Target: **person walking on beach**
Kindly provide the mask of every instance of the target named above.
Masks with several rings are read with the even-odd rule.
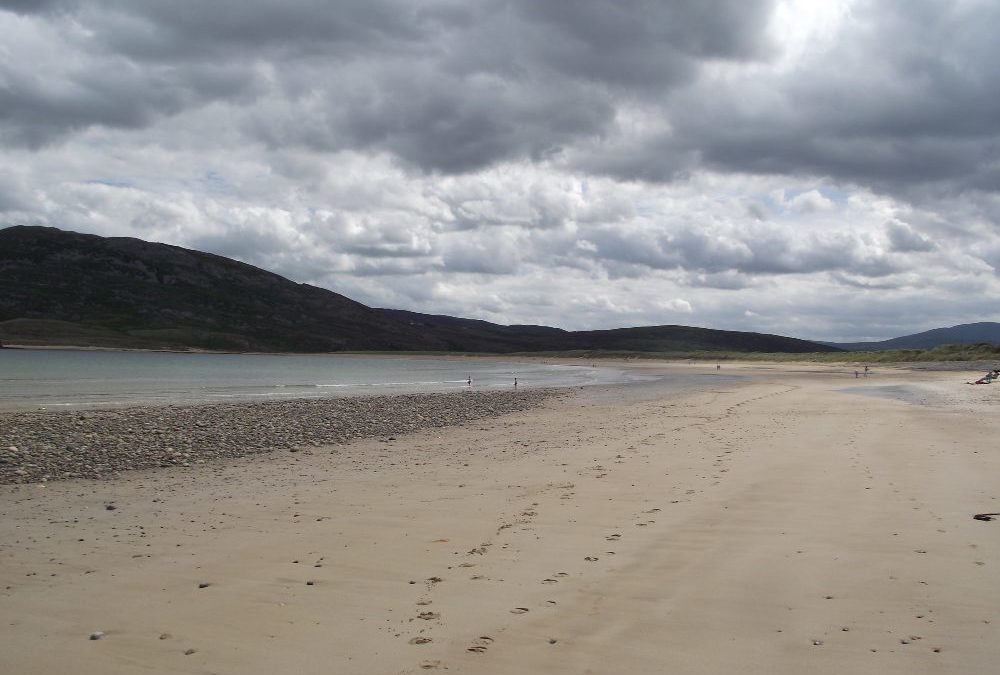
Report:
[[[518,383],[517,376],[516,378],[515,376],[513,385],[515,389],[517,389]]]
[[[467,379],[467,386],[472,386],[472,379],[470,374]]]

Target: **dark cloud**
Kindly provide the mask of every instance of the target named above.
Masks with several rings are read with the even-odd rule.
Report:
[[[208,3],[195,0],[178,0],[137,3],[130,0],[96,0],[80,13],[80,18],[96,31],[96,37],[111,50],[141,61],[158,63],[215,59],[274,59],[321,58],[334,67],[339,59],[403,52],[428,43],[433,32],[440,30],[448,15],[421,8],[422,3],[402,2],[398,0],[342,0],[334,4],[320,0],[223,0]]]
[[[744,78],[705,79],[673,97],[663,110],[671,130],[649,139],[626,159],[618,153],[581,159],[584,166],[627,178],[670,181],[682,169],[706,168],[764,174],[826,176],[919,200],[929,189],[953,194],[970,188],[995,191],[998,185],[997,153],[1000,143],[1000,70],[992,66],[1000,57],[1000,43],[992,38],[1000,28],[1000,6],[987,2],[945,3],[926,0],[910,3],[860,2],[851,10],[837,42],[772,73]]]
[[[773,62],[781,53],[768,29],[774,1],[648,2],[644,0],[506,0],[411,2],[400,0],[346,0],[333,6],[321,0],[164,1],[8,2],[0,6],[19,13],[61,9],[71,18],[53,19],[37,42],[23,47],[22,59],[0,63],[0,126],[6,142],[37,145],[92,126],[137,129],[216,101],[229,103],[247,136],[275,146],[290,143],[321,151],[385,152],[428,172],[463,173],[513,159],[570,161],[575,168],[648,181],[671,181],[704,167],[722,171],[826,176],[897,193],[919,192],[916,184],[994,191],[1000,174],[994,158],[1000,143],[1000,43],[992,38],[1000,28],[1000,8],[991,3],[859,2],[845,20],[842,39],[799,60],[792,67],[744,78],[700,78],[705,63]],[[630,131],[621,109],[633,101],[668,130]],[[32,69],[21,68],[41,46],[61,52],[61,58]]]
[[[181,69],[139,70],[127,62],[111,59],[94,65],[91,69],[66,73],[52,78],[23,71],[14,71],[0,63],[0,138],[9,143],[38,147],[75,131],[97,125],[125,129],[143,128],[164,115],[173,115],[220,98],[229,98],[251,92],[254,84],[253,74],[238,68],[228,70],[209,66],[190,73]]]
[[[38,14],[69,6],[73,4],[73,0],[0,0],[0,11],[7,11],[20,14]]]
[[[765,28],[771,0],[689,2],[521,2],[490,0],[465,5],[449,0],[421,4],[399,0],[352,0],[331,5],[320,0],[213,2],[96,0],[74,7],[71,19],[47,25],[51,39],[62,41],[65,57],[39,71],[6,70],[0,101],[5,139],[37,146],[87,127],[142,128],[165,116],[178,115],[214,101],[232,102],[247,134],[273,145],[293,143],[321,151],[355,150],[387,153],[423,170],[460,174],[514,158],[540,162],[559,157],[564,147],[603,136],[614,120],[620,97],[658,98],[671,88],[693,80],[702,60],[757,58],[766,51]]]
[[[926,252],[934,250],[936,248],[933,242],[927,237],[913,230],[909,225],[899,222],[891,222],[886,225],[887,234],[894,251],[905,252]]]
[[[558,0],[543,2],[523,0],[511,3],[523,18],[521,45],[525,46],[540,64],[577,78],[602,81],[616,88],[629,87],[639,90],[650,88],[661,94],[660,88],[689,79],[701,59],[753,59],[766,53],[768,44],[763,31],[773,3],[769,0],[711,0],[704,2],[665,2],[651,3],[646,0]]]

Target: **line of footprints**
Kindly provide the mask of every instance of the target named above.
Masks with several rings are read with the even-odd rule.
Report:
[[[481,654],[485,653],[495,640],[492,636],[482,635],[473,640],[465,650],[470,653]],[[466,556],[485,555],[492,546],[492,542],[485,542],[467,551]],[[440,619],[440,613],[419,608],[416,618],[427,621]],[[569,573],[560,571],[540,581],[544,584],[551,584],[558,583],[560,579],[570,576]],[[433,642],[433,638],[423,635],[418,635],[409,640],[410,645],[423,645]],[[443,581],[442,577],[435,576],[424,580],[429,594],[435,585]],[[425,669],[433,669],[440,667],[440,660],[428,660],[421,663],[420,668]],[[511,614],[520,615],[530,612],[529,607],[515,607],[509,610]],[[612,533],[604,538],[609,542],[616,542],[622,539],[622,533]],[[431,604],[431,600],[423,599],[415,603],[421,608]],[[635,526],[647,526],[656,522],[655,520],[646,520],[642,522],[636,522]],[[654,508],[641,512],[646,515],[660,512],[660,508]],[[588,562],[597,562],[600,558],[596,556],[587,556],[583,559]],[[467,568],[475,567],[475,563],[465,562],[458,567]],[[552,607],[558,604],[553,600],[545,600],[546,606]],[[557,639],[549,638],[549,644],[557,644]],[[483,579],[478,575],[473,575],[472,580]],[[615,551],[607,551],[607,555],[615,555]],[[537,515],[533,510],[530,515]],[[537,503],[531,506],[536,507]]]

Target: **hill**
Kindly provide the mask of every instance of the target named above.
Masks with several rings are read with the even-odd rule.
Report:
[[[289,281],[273,273],[223,257],[130,238],[109,238],[38,227],[13,227],[0,231],[0,319],[7,342],[28,331],[33,343],[80,344],[111,347],[190,348],[242,351],[320,351],[396,349],[434,350],[448,347],[442,342],[403,325],[384,314],[331,291]]]
[[[808,352],[837,351],[836,347],[780,336],[677,326],[662,326],[574,332],[543,326],[503,326],[484,321],[369,307],[331,291],[294,282],[267,271],[217,255],[130,238],[107,238],[43,227],[16,226],[0,230],[0,341],[23,344],[277,352],[390,351],[446,351],[499,353],[545,351],[657,351]]]
[[[978,322],[935,329],[882,341],[849,343],[823,343],[828,345],[851,351],[878,351],[908,349],[933,349],[947,345],[966,345],[985,344],[1000,345],[1000,323],[990,322]]]

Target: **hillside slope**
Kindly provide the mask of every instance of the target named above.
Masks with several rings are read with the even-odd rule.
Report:
[[[60,325],[39,323],[57,321],[101,331],[105,337],[92,336],[99,345],[115,337],[113,346],[186,347],[245,351],[325,351],[383,349],[444,349],[447,345],[420,331],[414,330],[377,311],[328,290],[294,282],[255,267],[215,255],[128,238],[109,238],[38,227],[13,227],[0,231],[0,320],[29,320],[28,326],[57,329]]]
[[[484,321],[387,309],[370,308],[331,291],[294,282],[267,271],[220,256],[129,238],[108,238],[41,227],[18,226],[0,230],[0,340],[19,344],[150,348],[309,352],[382,350],[485,352],[492,353],[581,350],[686,352],[700,350],[782,352],[838,351],[833,347],[786,337],[678,326],[662,326],[574,332],[543,326],[503,326]]]
[[[1000,323],[990,322],[979,322],[935,329],[882,341],[849,343],[824,343],[851,351],[878,351],[904,349],[932,349],[945,345],[1000,344]]]

